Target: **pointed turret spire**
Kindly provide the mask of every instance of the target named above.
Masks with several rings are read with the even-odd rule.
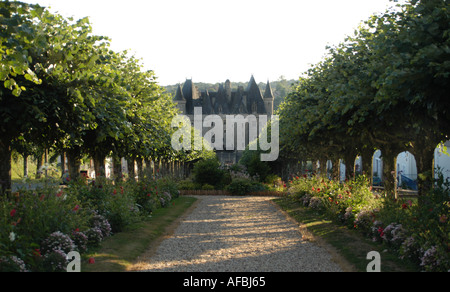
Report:
[[[269,80],[267,83],[267,84],[264,96],[264,99],[274,99],[274,97],[270,82]]]
[[[179,83],[177,90],[176,95],[174,99],[174,101],[186,101],[186,100],[183,94],[181,85]]]
[[[273,114],[274,108],[274,100],[275,100],[274,96],[270,83],[270,81],[268,81],[264,95],[264,105],[265,103],[266,112],[271,115]]]

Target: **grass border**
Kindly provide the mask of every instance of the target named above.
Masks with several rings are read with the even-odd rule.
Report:
[[[102,242],[101,247],[94,250],[82,256],[81,272],[123,272],[132,271],[135,264],[139,257],[158,244],[158,240],[164,236],[184,214],[194,206],[197,200],[196,198],[182,196],[172,201],[171,205],[167,208],[162,208],[155,211],[149,219],[131,226],[125,231],[114,235]],[[95,258],[95,264],[89,264],[89,258]]]
[[[370,261],[366,259],[367,255],[370,251],[376,251],[380,253],[381,257],[381,272],[419,272],[418,267],[409,261],[399,259],[395,253],[388,250],[387,246],[373,242],[355,230],[351,230],[346,227],[335,223],[324,215],[320,214],[315,211],[304,207],[298,202],[285,198],[272,200],[277,205],[293,220],[299,224],[305,239],[316,242],[325,247],[332,254],[337,253],[334,257],[335,261],[342,265],[345,272],[365,272]]]

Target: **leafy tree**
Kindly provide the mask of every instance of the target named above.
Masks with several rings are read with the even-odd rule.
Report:
[[[330,157],[344,157],[346,164],[351,165],[357,154],[363,154],[363,160],[370,160],[375,149],[382,149],[385,171],[385,188],[390,193],[396,190],[396,178],[390,173],[396,169],[395,159],[400,152],[409,150],[415,154],[419,173],[419,191],[423,196],[431,185],[434,151],[439,142],[448,138],[448,102],[449,52],[448,48],[449,30],[449,5],[446,1],[438,0],[422,1],[410,1],[410,2],[368,20],[353,36],[348,38],[338,46],[329,49],[329,54],[326,59],[311,69],[305,78],[301,79],[299,85],[280,107],[280,116],[281,136],[283,155],[301,152],[301,156],[313,159],[322,159],[323,153]],[[364,167],[369,168],[370,164],[366,163]]]

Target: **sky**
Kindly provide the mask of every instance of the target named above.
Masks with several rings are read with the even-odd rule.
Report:
[[[237,0],[95,0],[21,0],[24,2],[38,4],[64,16],[78,19],[89,16],[94,34],[111,37],[111,48],[116,51],[128,50],[132,54],[141,59],[145,69],[154,71],[160,84],[164,86],[182,83],[187,79],[192,79],[196,82],[213,83],[224,82],[228,79],[234,82],[248,82],[253,74],[257,82],[276,81],[283,75],[286,79],[297,79],[312,65],[321,61],[326,52],[326,45],[337,45],[356,30],[361,22],[366,20],[373,14],[383,12],[394,3],[387,0]]]

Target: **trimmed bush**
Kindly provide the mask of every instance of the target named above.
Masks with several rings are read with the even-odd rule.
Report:
[[[220,162],[217,158],[213,158],[215,159],[202,160],[196,163],[192,172],[193,176],[194,183],[196,183],[202,186],[206,184],[213,185],[216,189],[220,189],[223,185],[223,180],[225,173],[221,168]]]
[[[260,192],[265,190],[265,188],[261,183],[257,182],[247,179],[234,179],[231,184],[227,186],[226,190],[232,194],[232,195],[241,196],[249,195],[251,193],[256,192]]]

